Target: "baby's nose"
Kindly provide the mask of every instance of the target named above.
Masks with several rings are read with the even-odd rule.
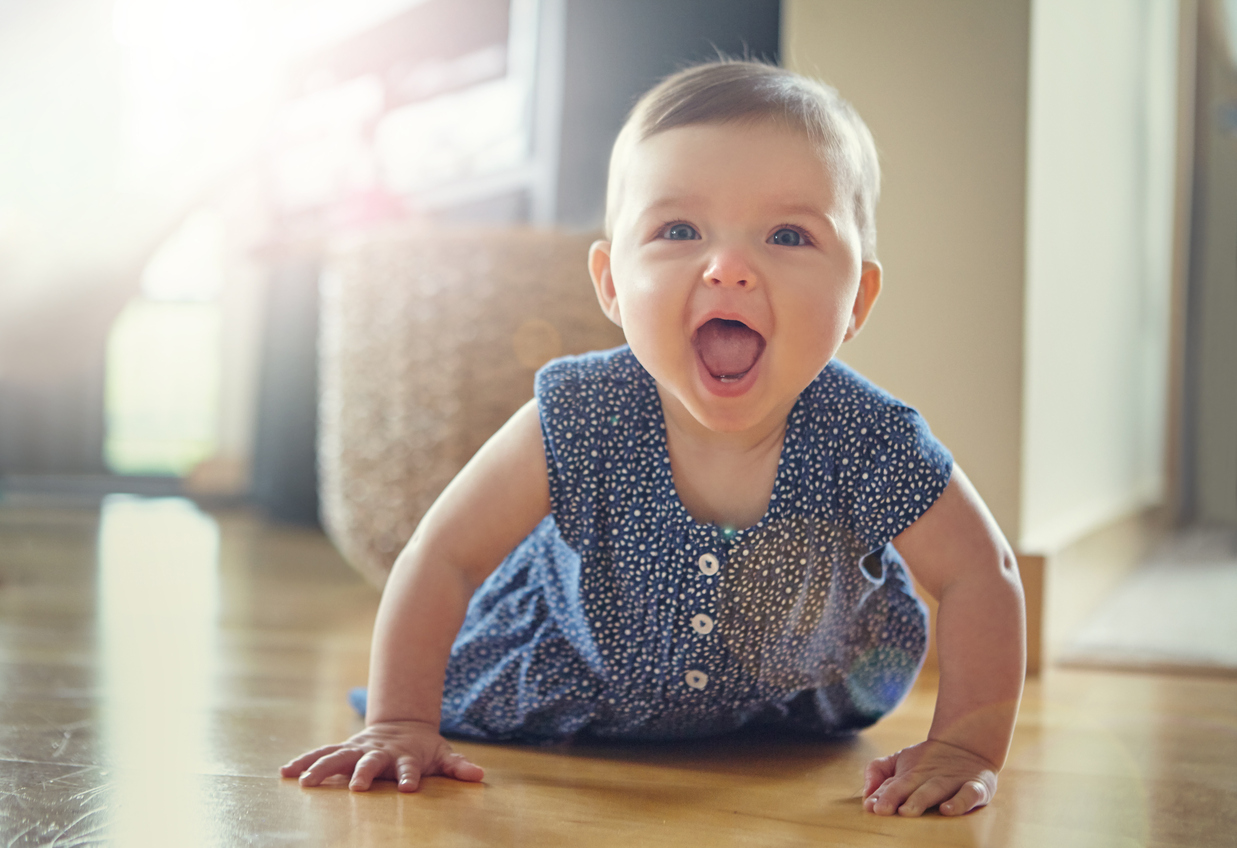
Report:
[[[708,267],[705,274],[706,281],[715,286],[726,285],[733,285],[744,288],[750,285],[754,278],[752,269],[740,252],[731,250],[717,253]]]

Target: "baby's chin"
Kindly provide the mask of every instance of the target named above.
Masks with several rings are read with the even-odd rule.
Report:
[[[707,392],[701,386],[677,387],[657,381],[657,387],[668,426],[674,426],[678,429],[727,436],[750,434],[757,438],[762,438],[783,427],[786,419],[797,400],[797,395],[780,403],[764,394],[734,398],[719,398]]]

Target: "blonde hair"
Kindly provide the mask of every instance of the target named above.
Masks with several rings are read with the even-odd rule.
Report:
[[[634,145],[656,134],[681,126],[774,120],[804,132],[834,170],[836,180],[850,192],[864,260],[876,259],[875,209],[880,191],[880,169],[873,137],[857,111],[831,87],[782,68],[754,61],[722,60],[693,66],[667,77],[641,97],[629,115],[613,146],[608,176],[605,228],[608,235],[612,235],[624,164]]]

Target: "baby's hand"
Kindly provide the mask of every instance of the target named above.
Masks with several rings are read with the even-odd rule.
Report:
[[[928,740],[871,762],[865,770],[864,808],[879,815],[917,816],[939,803],[941,814],[949,816],[961,815],[990,802],[997,787],[997,768],[987,760],[962,748],[947,743]]]
[[[456,754],[433,726],[419,721],[395,721],[372,724],[341,744],[324,746],[302,755],[281,767],[283,777],[300,777],[301,787],[317,786],[332,775],[352,773],[348,787],[354,791],[367,791],[377,777],[398,781],[397,788],[404,793],[416,791],[423,776],[440,775],[474,783],[483,779],[483,770],[460,754]]]

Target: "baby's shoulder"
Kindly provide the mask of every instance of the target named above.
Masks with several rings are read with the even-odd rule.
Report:
[[[866,427],[898,426],[900,422],[918,419],[917,411],[875,384],[844,363],[835,359],[831,361],[804,392],[802,397],[811,419],[821,423],[850,424]]]
[[[913,457],[944,457],[948,452],[933,435],[928,424],[915,408],[890,394],[842,362],[833,360],[805,390],[791,424],[809,435],[798,442],[809,452],[828,454],[840,462],[845,458],[852,467],[874,458],[880,461],[908,461]]]
[[[546,435],[562,435],[570,437],[596,436],[603,431],[609,437],[618,432],[648,429],[655,407],[656,390],[651,378],[634,357],[626,345],[615,349],[559,358],[541,368],[535,377],[535,394]]]
[[[952,469],[952,455],[934,436],[919,412],[835,359],[805,391],[794,413],[804,428],[794,436],[801,466],[819,473],[804,475],[832,493],[831,507],[873,551],[883,545],[916,520],[934,502],[947,483]]]
[[[562,357],[553,360],[542,367],[535,376],[535,393],[539,400],[543,397],[552,397],[558,400],[574,401],[591,396],[603,397],[621,390],[633,381],[638,371],[643,372],[627,345],[612,349]]]

